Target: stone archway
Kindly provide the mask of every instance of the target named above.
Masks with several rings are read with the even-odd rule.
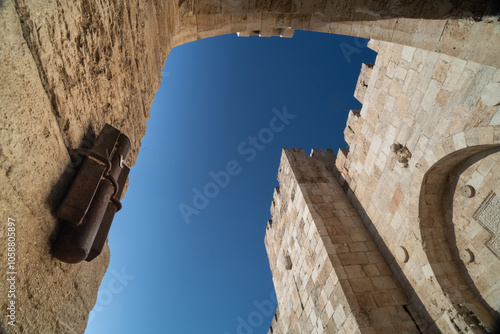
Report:
[[[430,1],[423,3],[394,4],[383,2],[367,4],[361,1],[351,1],[347,3],[337,4],[330,1],[315,0],[311,1],[261,2],[229,0],[207,1],[186,0],[179,3],[179,19],[172,41],[172,47],[199,39],[237,32],[256,32],[263,36],[275,36],[288,30],[305,30],[367,38],[420,48],[425,50],[438,52],[492,66],[498,67],[500,62],[494,55],[496,33],[485,36],[483,31],[491,31],[491,25],[487,23],[489,15],[494,15],[494,5],[479,4],[472,1],[456,6],[451,3],[434,3]],[[488,50],[469,52],[480,43],[490,45]],[[480,24],[471,22],[474,18],[482,17]]]
[[[89,128],[96,134],[105,122],[112,123],[127,131],[132,141],[129,164],[134,164],[140,145],[140,140],[144,135],[150,107],[161,80],[162,67],[168,54],[173,47],[199,39],[236,32],[258,31],[265,36],[273,35],[277,31],[304,30],[375,39],[437,52],[495,67],[500,67],[500,44],[496,42],[500,34],[495,17],[496,13],[495,2],[463,1],[457,8],[453,1],[395,4],[383,1],[367,4],[360,0],[353,0],[341,5],[324,0],[296,1],[178,0],[167,1],[95,3],[89,0],[79,2],[8,1],[1,11],[14,20],[5,20],[5,43],[20,51],[5,53],[4,70],[15,68],[21,58],[32,65],[31,70],[9,71],[9,77],[34,77],[41,85],[41,92],[48,101],[46,108],[56,121],[60,137],[66,147],[74,147],[78,145]],[[23,107],[21,102],[6,104],[6,113],[13,113]],[[9,83],[10,87],[27,83]]]
[[[491,313],[496,314],[500,313],[500,282],[497,274],[500,270],[500,245],[499,241],[500,217],[499,201],[500,189],[500,145],[491,149],[475,154],[458,166],[450,176],[454,175],[454,179],[448,181],[449,185],[443,200],[443,210],[448,240],[453,252],[454,257],[464,278],[478,298],[489,308]]]
[[[102,256],[94,262],[71,266],[59,263],[50,256],[50,239],[58,223],[51,211],[67,185],[60,175],[71,174],[69,149],[78,147],[85,136],[98,133],[106,121],[129,135],[132,147],[127,159],[128,165],[134,165],[145,131],[150,107],[161,80],[161,69],[172,47],[198,39],[239,31],[259,30],[264,36],[278,29],[299,29],[371,38],[439,52],[500,68],[500,43],[496,43],[500,32],[492,8],[496,2],[463,1],[460,7],[453,7],[454,0],[446,3],[431,1],[393,5],[389,2],[373,2],[367,5],[361,0],[350,1],[339,7],[328,1],[321,0],[280,2],[276,1],[222,1],[218,0],[154,1],[38,1],[6,0],[0,5],[0,22],[2,30],[0,37],[0,98],[2,102],[0,168],[1,199],[0,210],[4,223],[9,216],[19,222],[19,271],[23,273],[18,282],[19,299],[22,307],[18,320],[27,326],[18,330],[29,332],[82,332],[86,325],[88,314],[95,302],[98,287],[108,265],[109,250],[106,246]],[[44,319],[35,316],[39,304],[52,311]],[[75,304],[73,309],[67,308],[61,300]],[[0,253],[0,262],[6,263],[6,253]],[[7,291],[5,279],[0,290]],[[0,330],[6,330],[0,322]]]
[[[471,325],[478,327],[484,326],[491,329],[495,323],[494,317],[498,317],[498,310],[493,309],[484,299],[481,292],[476,289],[473,282],[464,275],[463,264],[458,258],[457,244],[453,240],[456,235],[450,213],[453,215],[446,193],[455,194],[455,188],[450,189],[455,178],[454,173],[464,161],[489,150],[497,151],[500,147],[500,141],[494,136],[500,129],[499,125],[472,129],[456,134],[446,139],[422,158],[419,164],[431,166],[426,171],[421,182],[418,210],[421,240],[429,264],[427,269],[432,271],[431,277],[435,278],[438,285],[432,284],[432,280],[424,284],[432,285],[433,294],[422,297],[423,304],[432,304],[445,312],[430,315],[438,322],[449,322],[458,329],[465,330]],[[463,253],[462,258],[469,254]]]

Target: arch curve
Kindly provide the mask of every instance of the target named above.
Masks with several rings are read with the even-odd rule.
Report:
[[[370,3],[355,0],[342,5],[321,1],[289,1],[279,2],[275,1],[253,2],[229,0],[213,1],[181,0],[173,10],[174,28],[171,43],[172,47],[200,39],[237,32],[256,32],[263,36],[277,36],[277,31],[296,30],[303,30],[360,37],[395,43],[441,53],[496,67],[500,66],[500,60],[494,56],[497,48],[494,34],[486,34],[482,31],[490,31],[494,24],[488,21],[493,11],[487,3],[479,4],[475,1],[463,1],[458,7],[451,1],[436,3],[428,1],[424,4],[419,2],[412,3],[396,4],[382,1]],[[484,45],[490,45],[490,50],[480,51],[474,48],[479,38],[483,41]],[[472,30],[471,15],[477,18],[475,24],[478,28]],[[464,45],[469,45],[476,51],[472,53]],[[461,41],[457,41],[454,36],[462,36]]]
[[[418,199],[418,203],[410,214],[414,217],[418,217],[418,229],[425,254],[427,258],[429,267],[438,284],[439,293],[430,295],[424,303],[438,304],[447,312],[443,315],[457,327],[468,326],[474,321],[466,318],[462,314],[474,314],[486,328],[493,328],[499,315],[497,311],[491,308],[461,272],[456,252],[450,244],[450,233],[453,233],[453,224],[445,219],[445,194],[453,180],[452,175],[466,160],[492,149],[500,148],[500,126],[488,126],[469,129],[455,134],[445,139],[430,150],[419,160],[412,181],[412,198]]]

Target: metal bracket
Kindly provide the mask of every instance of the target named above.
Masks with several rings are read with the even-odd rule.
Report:
[[[105,244],[114,215],[121,207],[120,200],[130,169],[122,164],[130,148],[130,140],[118,130],[107,123],[97,138],[91,150],[86,152],[78,152],[86,154],[86,158],[57,213],[57,217],[67,222],[55,243],[52,252],[57,259],[69,263],[77,263],[84,260],[91,261],[100,254]]]

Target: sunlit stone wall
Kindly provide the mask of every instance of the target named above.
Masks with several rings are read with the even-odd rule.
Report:
[[[377,333],[419,333],[408,312],[408,300],[396,281],[391,270],[334,175],[334,164],[335,156],[331,150],[314,150],[309,158],[302,149],[284,149],[282,155],[278,176],[280,187],[276,188],[271,208],[272,220],[268,222],[265,240],[278,301],[278,309],[269,333]]]
[[[340,150],[336,161],[340,182],[368,228],[416,310],[420,327],[445,331],[451,328],[468,328],[472,326],[492,326],[492,316],[499,316],[497,279],[487,278],[496,268],[497,258],[491,245],[496,235],[480,224],[474,215],[490,193],[500,194],[497,172],[493,168],[495,159],[482,152],[500,147],[500,100],[491,102],[490,96],[500,80],[500,70],[486,65],[412,47],[382,42],[371,41],[370,46],[379,54],[373,67],[364,67],[355,95],[363,102],[362,110],[349,113],[345,134],[349,148]],[[467,159],[476,159],[476,169],[469,169],[455,186],[451,182]],[[466,199],[455,193],[468,184],[477,187],[478,192],[475,198]],[[401,152],[390,150],[395,143],[403,147],[411,154],[407,165],[399,161]],[[467,256],[467,249],[476,255],[476,259],[464,265],[459,255]],[[482,325],[464,315],[471,311]],[[497,216],[488,218],[495,227],[499,224]],[[402,252],[407,252],[409,256],[405,261],[397,256]],[[445,198],[456,194],[454,204]]]

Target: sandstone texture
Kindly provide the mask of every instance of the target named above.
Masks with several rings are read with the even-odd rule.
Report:
[[[15,219],[16,237],[16,326],[8,325],[5,315],[9,314],[7,292],[10,287],[7,281],[7,248],[0,253],[2,268],[2,279],[0,284],[2,317],[0,333],[82,333],[86,326],[88,315],[95,303],[98,288],[109,261],[108,246],[96,260],[73,265],[63,263],[53,258],[49,251],[62,224],[53,216],[74,175],[81,158],[70,151],[78,147],[90,147],[95,136],[107,122],[127,133],[133,142],[127,163],[133,165],[138,153],[141,139],[144,135],[151,102],[160,82],[161,69],[169,42],[159,39],[157,32],[163,28],[155,16],[163,10],[152,5],[79,2],[42,2],[4,1],[0,6],[1,41],[0,58],[0,97],[2,109],[0,119],[0,185],[1,244],[7,246],[8,218]]]
[[[79,147],[89,147],[105,123],[112,124],[131,139],[131,148],[126,163],[132,167],[137,158],[154,95],[160,84],[162,67],[172,47],[203,38],[234,32],[257,32],[263,36],[276,34],[291,35],[295,29],[299,29],[372,38],[379,55],[364,95],[365,100],[377,100],[377,89],[391,89],[378,102],[382,107],[397,100],[403,111],[407,100],[397,94],[403,92],[410,99],[422,99],[426,117],[439,117],[440,128],[424,127],[421,120],[417,129],[433,143],[431,131],[450,134],[481,126],[476,137],[466,131],[463,138],[497,138],[496,127],[500,119],[492,104],[496,103],[491,93],[483,93],[483,88],[500,80],[495,69],[500,67],[499,27],[496,1],[462,1],[458,7],[453,1],[414,3],[348,1],[334,5],[324,1],[235,1],[231,0],[127,1],[5,0],[0,3],[0,185],[0,240],[6,245],[10,221],[15,222],[16,244],[16,326],[9,326],[7,316],[0,321],[0,331],[7,333],[81,333],[85,330],[88,314],[95,303],[98,287],[110,259],[107,245],[102,255],[92,262],[70,265],[54,260],[49,251],[61,225],[53,215],[67,190],[81,160],[72,150]],[[363,157],[355,154],[346,160],[346,166],[355,165],[360,174],[363,168]],[[416,86],[410,74],[420,78],[420,71],[424,71],[418,91],[405,92],[405,85]],[[420,161],[426,151],[423,138],[417,141],[422,151],[413,152],[412,160]],[[9,291],[7,268],[2,268],[1,292]],[[364,106],[360,119],[371,118],[373,123],[382,109],[367,113]],[[9,298],[2,296],[0,306],[3,315],[8,315]],[[353,178],[352,168],[340,167],[344,179]],[[417,111],[399,118],[410,124]],[[0,253],[0,263],[8,263],[7,251]],[[354,142],[362,141],[358,128],[353,136]],[[461,145],[463,137],[457,136],[452,144]],[[382,156],[376,163],[382,173]],[[461,118],[467,111],[473,111],[470,117]],[[387,72],[387,78],[373,79]],[[392,131],[384,120],[384,130]],[[459,119],[457,126],[449,116]],[[407,171],[416,170],[411,163]],[[417,134],[412,134],[413,147]],[[443,117],[434,116],[442,111]]]

